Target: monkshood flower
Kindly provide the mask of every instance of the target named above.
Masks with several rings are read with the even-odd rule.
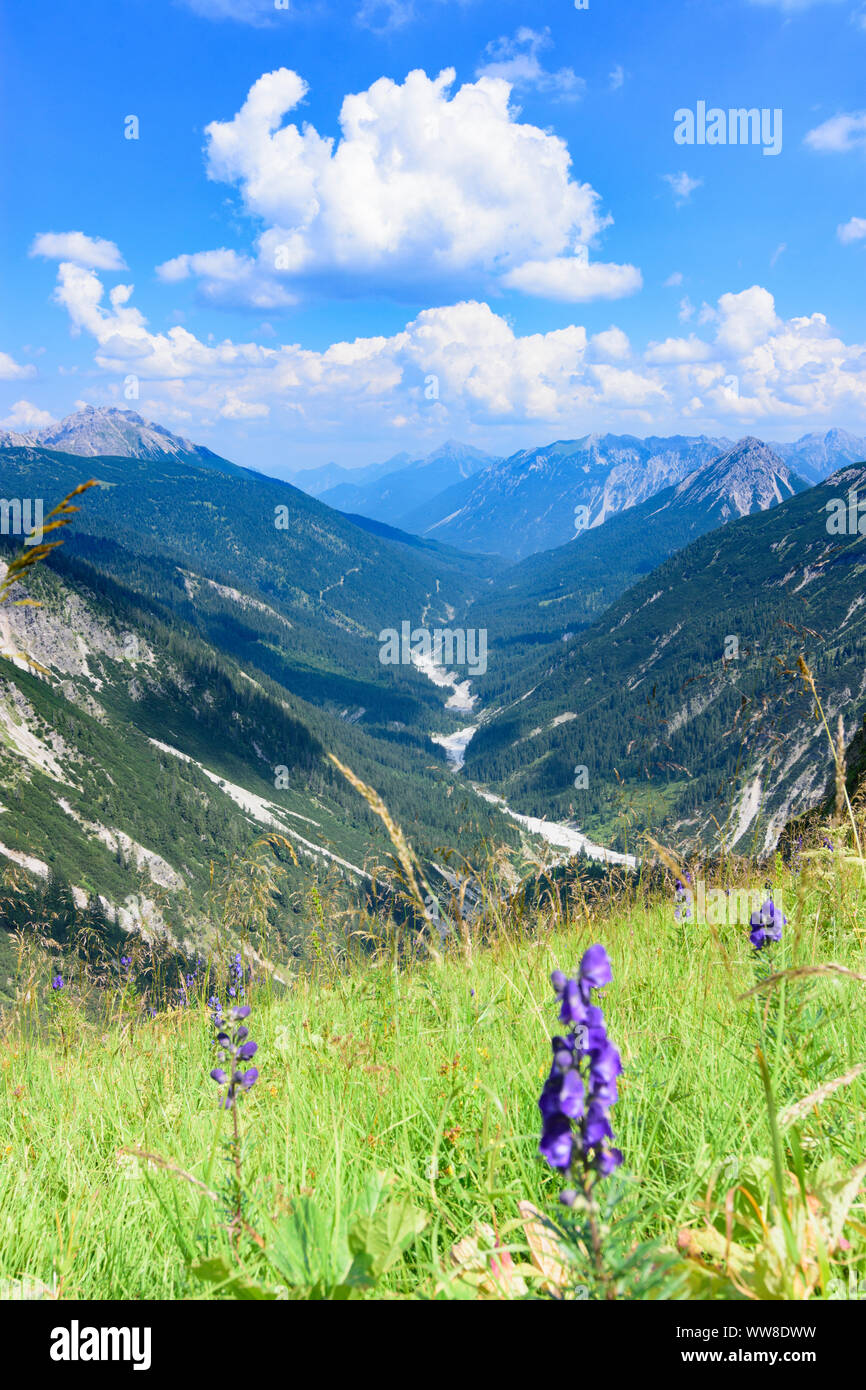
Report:
[[[750,919],[750,941],[756,950],[761,950],[772,941],[781,941],[783,926],[787,924],[787,919],[770,898],[762,904],[761,908],[753,912]]]
[[[64,980],[62,975],[58,974],[51,980],[51,988],[56,991],[64,988]]]
[[[126,956],[122,956],[119,963],[122,969],[128,970],[132,962],[130,957]]]
[[[227,991],[229,998],[244,997],[244,979],[245,973],[241,951],[237,950],[232,960],[229,969],[229,985]]]
[[[675,898],[677,906],[675,910],[675,918],[678,922],[682,918],[691,918],[691,909],[692,895],[691,890],[686,888],[681,880],[677,879],[675,885]]]
[[[228,1063],[228,1071],[223,1067],[214,1068],[209,1075],[220,1085],[227,1085],[227,1091],[220,1103],[222,1108],[233,1109],[238,1090],[247,1091],[255,1084],[259,1074],[256,1067],[242,1068],[242,1065],[251,1060],[257,1050],[257,1044],[249,1038],[249,1030],[243,1022],[251,1012],[249,1005],[231,1008],[230,1016],[233,1026],[230,1032],[226,1030],[222,1016],[213,1020],[217,1029],[216,1043],[219,1061]]]
[[[607,1036],[602,1007],[592,1003],[592,991],[602,989],[613,977],[605,947],[597,943],[585,952],[575,979],[556,970],[550,978],[560,1003],[560,1022],[572,1025],[572,1032],[552,1037],[553,1063],[539,1101],[543,1124],[539,1152],[553,1168],[573,1175],[585,1190],[600,1177],[607,1175],[622,1163],[622,1153],[608,1144],[613,1137],[608,1112],[617,1099],[616,1079],[622,1069],[620,1055]],[[566,1189],[561,1198],[569,1206],[576,1200],[576,1190]]]

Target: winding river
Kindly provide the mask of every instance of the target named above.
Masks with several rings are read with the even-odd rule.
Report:
[[[529,832],[539,836],[554,848],[563,851],[551,861],[551,865],[566,861],[575,855],[582,853],[595,860],[637,868],[636,856],[616,852],[596,844],[571,824],[551,822],[541,818],[524,815],[515,811],[500,797],[470,782],[469,784],[478,795],[523,826]],[[431,659],[413,659],[414,663],[439,688],[452,688],[454,692],[444,705],[448,709],[472,714],[478,697],[470,694],[471,680],[460,681],[455,674],[435,665]],[[431,735],[432,741],[444,749],[448,763],[456,771],[461,771],[465,763],[466,750],[478,727],[477,722],[447,735],[437,734]]]

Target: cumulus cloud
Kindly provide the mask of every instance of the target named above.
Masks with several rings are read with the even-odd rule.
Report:
[[[849,244],[866,238],[866,219],[854,216],[846,223],[839,225],[837,229],[838,239],[844,244]]]
[[[713,347],[693,334],[688,339],[680,338],[669,338],[660,343],[651,342],[645,353],[645,360],[652,364],[671,364],[706,360],[713,356]]]
[[[598,299],[617,299],[635,292],[642,287],[642,278],[640,270],[631,264],[593,263],[578,256],[554,258],[548,261],[529,261],[507,273],[502,280],[505,285],[531,295],[569,302],[583,302]]]
[[[782,321],[771,293],[759,285],[721,296],[716,308],[705,305],[698,318],[708,332],[651,343],[643,354],[634,354],[628,338],[616,325],[591,337],[578,323],[544,333],[520,334],[485,302],[470,300],[424,310],[394,334],[335,342],[321,352],[293,343],[202,341],[180,324],[155,333],[132,301],[132,286],[116,285],[107,297],[95,271],[66,262],[60,265],[56,298],[67,310],[74,328],[95,338],[95,365],[119,381],[132,371],[147,388],[148,399],[199,418],[253,423],[274,414],[313,431],[391,428],[398,419],[408,428],[426,429],[434,411],[439,424],[541,424],[568,429],[591,414],[629,429],[695,418],[704,427],[723,429],[727,422],[813,423],[866,410],[866,343],[845,343],[820,313]],[[433,408],[425,397],[425,382],[435,376],[439,394]]]
[[[843,153],[858,149],[866,149],[866,112],[839,113],[807,133],[803,140],[806,146],[818,152],[831,153]]]
[[[500,37],[487,45],[484,62],[476,70],[476,76],[502,78],[515,88],[532,89],[554,94],[561,99],[576,100],[584,95],[586,87],[585,80],[577,76],[571,67],[562,67],[553,72],[545,68],[539,56],[545,50],[553,46],[549,28],[538,31],[523,25],[512,37]]]
[[[723,294],[719,300],[719,321],[716,338],[717,343],[737,354],[747,353],[769,338],[778,325],[773,294],[761,287],[755,286],[738,294]]]
[[[47,411],[41,409],[26,400],[19,400],[13,406],[9,415],[0,422],[0,426],[8,430],[16,432],[27,432],[47,427],[56,423],[55,418]]]
[[[615,325],[608,329],[593,335],[589,345],[593,358],[598,361],[615,361],[627,359],[631,353],[631,346],[627,335]]]
[[[92,238],[81,232],[45,233],[36,236],[29,250],[29,255],[70,262],[97,270],[110,271],[126,269],[125,263],[119,250],[113,242],[100,238]]]
[[[436,285],[454,295],[484,276],[491,286],[523,268],[522,289],[565,299],[608,298],[635,289],[640,276],[633,267],[593,265],[570,255],[573,246],[588,247],[611,220],[600,212],[598,192],[573,177],[569,149],[560,137],[523,122],[510,104],[511,84],[502,77],[484,76],[452,92],[455,76],[450,68],[432,79],[417,69],[401,85],[385,78],[342,102],[339,140],[321,135],[309,124],[287,123],[286,117],[303,102],[308,86],[298,74],[283,67],[259,78],[232,120],[212,122],[206,129],[207,176],[237,187],[247,213],[265,224],[253,257],[222,250],[186,253],[157,268],[164,280],[198,276],[209,298],[277,308],[303,287],[324,283],[332,294]]]
[[[0,380],[16,380],[31,377],[37,373],[34,364],[19,364],[7,353],[0,351]]]

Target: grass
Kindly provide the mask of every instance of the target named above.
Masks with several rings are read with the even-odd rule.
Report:
[[[428,1218],[417,1240],[377,1281],[376,1296],[439,1295],[451,1248],[487,1223],[519,1261],[528,1262],[517,1203],[526,1200],[555,1217],[559,1182],[537,1156],[539,1095],[557,1022],[549,975],[554,966],[573,972],[585,947],[603,941],[615,976],[603,994],[608,1027],[625,1065],[612,1123],[626,1162],[617,1180],[631,1217],[629,1244],[655,1239],[674,1251],[681,1227],[701,1228],[708,1187],[719,1205],[756,1158],[767,1166],[774,1159],[766,1093],[756,1048],[763,1050],[776,1111],[782,1112],[866,1060],[864,953],[866,893],[835,828],[836,851],[804,857],[801,871],[773,869],[789,921],[782,944],[771,948],[773,971],[833,964],[854,972],[797,974],[743,998],[768,971],[749,946],[748,927],[676,923],[671,896],[599,907],[573,921],[515,915],[486,946],[447,952],[443,962],[402,962],[385,945],[375,957],[297,975],[288,991],[253,988],[251,1026],[261,1078],[240,1104],[246,1222],[268,1242],[272,1225],[310,1198],[331,1232],[377,1171],[392,1175],[393,1190]],[[106,1017],[95,1019],[70,992],[50,993],[47,968],[40,990],[7,1011],[0,1036],[0,1279],[54,1280],[67,1298],[184,1299],[237,1294],[237,1288],[203,1283],[190,1266],[219,1250],[234,1269],[259,1277],[262,1249],[253,1236],[225,1233],[231,1175],[224,1146],[232,1118],[217,1107],[209,1015],[203,1002],[145,1019],[139,1001],[121,993],[104,1002]],[[807,1187],[827,1159],[850,1171],[866,1151],[866,1073],[807,1106],[804,1118],[778,1130],[781,1163]],[[830,1274],[846,1279],[866,1277],[866,1221],[860,1192]],[[740,882],[762,885],[765,873],[746,870]],[[827,1296],[827,1266],[813,1296]]]

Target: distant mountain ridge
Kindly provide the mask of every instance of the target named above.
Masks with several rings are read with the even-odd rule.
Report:
[[[57,424],[27,433],[0,432],[0,447],[41,447],[86,457],[106,456],[151,459],[166,457],[194,460],[204,465],[232,471],[238,467],[210,450],[174,434],[161,425],[147,421],[136,412],[112,407],[87,407],[66,417]]]
[[[548,659],[639,579],[695,539],[740,516],[767,509],[808,488],[808,484],[793,473],[773,449],[754,437],[747,437],[683,480],[552,550],[532,555],[504,573],[472,607],[472,621],[488,627],[491,652],[488,675],[480,690],[497,698],[507,691],[526,659]]]
[[[822,724],[814,719],[814,696],[800,676],[799,656],[812,670],[830,728],[842,716],[846,742],[856,734],[866,709],[866,542],[860,534],[833,536],[828,530],[828,502],[866,488],[866,465],[849,466],[774,506],[737,518],[685,545],[630,588],[539,671],[528,673],[482,723],[466,752],[466,773],[527,813],[556,817],[569,810],[593,838],[622,837],[646,822],[680,845],[701,843],[768,854],[789,819],[821,802],[833,773],[833,760]]]
[[[396,468],[363,481],[346,480],[319,493],[320,500],[344,512],[358,513],[405,530],[404,518],[425,507],[430,500],[454,485],[476,475],[500,461],[483,451],[454,440],[448,440],[429,454],[413,460],[406,455],[397,457],[407,461]]]
[[[289,475],[289,481],[309,495],[319,498],[327,491],[345,483],[356,487],[363,483],[368,483],[405,467],[412,462],[410,453],[401,452],[382,462],[351,469],[334,462],[311,468],[297,470]]]
[[[516,453],[469,479],[459,482],[400,520],[401,527],[466,550],[500,554],[513,562],[566,543],[575,533],[578,514],[583,528],[592,529],[688,477],[694,471],[736,447],[730,439],[705,436],[638,437],[594,434]],[[841,466],[866,459],[866,441],[836,428],[821,434],[811,434],[792,444],[766,443],[766,447],[807,483],[816,483]]]
[[[793,470],[812,484],[822,481],[840,468],[848,464],[856,464],[866,460],[866,437],[855,436],[844,430],[834,428],[822,433],[808,433],[794,443],[771,445]]]
[[[590,527],[601,525],[607,518],[638,503],[711,461],[732,445],[728,439],[678,436],[645,439],[607,434],[560,441],[538,448],[520,451],[432,501],[426,518],[414,514],[403,519],[403,527],[467,550],[500,553],[515,562],[536,551],[550,549],[565,542],[575,535],[577,508],[583,508],[582,521]]]

